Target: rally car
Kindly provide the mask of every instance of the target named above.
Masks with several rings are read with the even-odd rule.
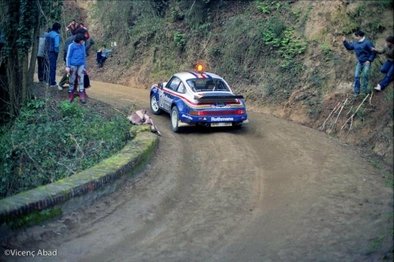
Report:
[[[224,79],[218,75],[200,70],[195,71],[175,73],[168,82],[156,84],[151,87],[150,94],[150,105],[151,111],[155,114],[159,114],[163,111],[170,114],[172,131],[178,132],[180,127],[190,125],[201,125],[209,127],[214,127],[233,126],[240,127],[247,119],[246,107],[243,96],[234,94]],[[197,69],[203,69],[199,65]]]

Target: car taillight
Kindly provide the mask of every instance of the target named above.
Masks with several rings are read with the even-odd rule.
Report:
[[[208,114],[208,112],[206,111],[190,111],[190,115],[199,116],[207,116]]]
[[[229,110],[211,111],[201,111],[203,110],[197,111],[190,111],[189,114],[195,116],[210,116],[227,115],[241,115],[245,114],[245,110],[241,109],[237,109],[239,110]]]

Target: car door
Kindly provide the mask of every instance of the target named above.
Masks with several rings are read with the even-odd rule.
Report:
[[[178,88],[178,87],[181,82],[181,80],[177,77],[173,77],[166,85],[164,88],[163,96],[161,100],[162,108],[169,112],[171,110],[171,106],[174,99],[175,98],[174,93]]]

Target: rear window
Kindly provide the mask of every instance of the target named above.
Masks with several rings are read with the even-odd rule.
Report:
[[[217,91],[230,91],[226,84],[220,79],[212,78],[194,78],[186,81],[187,83],[191,88],[194,92],[198,92]]]

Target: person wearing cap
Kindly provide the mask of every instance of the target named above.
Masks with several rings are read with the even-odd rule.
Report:
[[[381,54],[385,54],[387,59],[383,65],[382,66],[380,70],[385,76],[377,85],[377,86],[373,88],[377,91],[381,91],[383,90],[393,81],[394,77],[394,36],[390,36],[386,38],[386,43],[384,48],[380,50],[378,49],[373,49],[376,53]]]
[[[354,82],[354,96],[358,96],[360,93],[360,85],[362,93],[368,93],[368,77],[370,66],[375,58],[376,54],[373,50],[374,46],[370,40],[366,39],[364,31],[358,30],[354,34],[355,41],[350,42],[346,40],[346,37],[343,37],[343,44],[347,50],[354,50],[357,58],[357,61],[355,69]],[[360,76],[362,81],[360,82]]]
[[[73,42],[69,45],[67,53],[66,62],[66,71],[70,74],[69,85],[69,91],[68,89],[69,96],[69,100],[71,103],[74,99],[74,84],[77,77],[78,79],[78,92],[81,103],[86,103],[86,95],[84,91],[84,86],[83,81],[84,77],[84,73],[86,62],[86,54],[84,42],[85,38],[83,34],[77,34]]]

